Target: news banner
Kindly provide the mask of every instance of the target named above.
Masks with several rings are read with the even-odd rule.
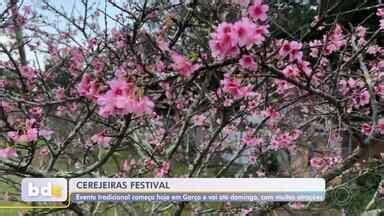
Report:
[[[325,180],[320,178],[74,178],[70,179],[60,178],[24,178],[21,183],[21,200],[28,202],[59,202],[68,201],[76,203],[81,202],[133,202],[137,201],[160,202],[179,202],[183,201],[202,202],[291,202],[295,201],[308,202],[317,202],[324,201],[325,197]]]

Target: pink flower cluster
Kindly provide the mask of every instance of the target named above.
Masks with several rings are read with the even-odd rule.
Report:
[[[274,150],[286,149],[289,150],[294,147],[294,141],[295,141],[299,138],[302,133],[300,130],[296,129],[291,132],[292,133],[286,132],[278,134],[272,136],[271,145],[271,149]]]
[[[361,80],[350,78],[347,80],[343,79],[339,81],[339,89],[343,96],[345,96],[350,93],[348,92],[350,91],[355,91],[360,89],[364,87],[365,85],[365,83]]]
[[[297,67],[296,65],[292,64],[289,65],[283,69],[282,73],[287,77],[293,79],[297,79],[300,75],[300,71]]]
[[[380,97],[383,98],[384,98],[384,83],[379,83],[375,88],[375,90]]]
[[[74,47],[69,50],[69,57],[70,55],[69,63],[69,67],[68,69],[72,76],[76,76],[81,70],[84,64],[85,59],[81,49],[79,48]]]
[[[239,61],[240,66],[245,69],[247,69],[251,71],[255,71],[257,70],[257,66],[256,62],[255,62],[253,57],[250,55],[243,55],[241,59]]]
[[[21,75],[29,81],[33,81],[36,78],[37,74],[36,70],[33,68],[27,65],[23,65],[22,67],[21,65],[20,71]]]
[[[37,125],[38,124],[35,119],[26,119],[24,126],[23,124],[23,129],[18,131],[12,131],[8,132],[8,136],[13,142],[18,143],[29,143],[37,140],[39,136],[43,137],[46,139],[50,139],[53,132],[53,131],[50,130],[45,128],[38,128]]]
[[[337,156],[316,156],[310,159],[310,165],[315,171],[319,171],[331,168],[338,164],[340,162],[341,158]]]
[[[204,126],[206,123],[207,117],[202,114],[198,115],[196,115],[192,117],[192,120],[195,126]]]
[[[300,62],[302,61],[303,53],[301,50],[303,45],[299,42],[295,41],[283,41],[279,50],[279,56],[283,59],[287,57],[289,57],[289,61],[295,61]]]
[[[263,0],[255,0],[253,4],[248,8],[248,12],[249,16],[255,20],[258,20],[263,21],[267,20],[267,13],[269,9],[268,5],[264,4],[263,5]]]
[[[347,42],[343,33],[342,27],[340,25],[336,25],[336,26],[333,31],[329,38],[326,38],[326,36],[324,36],[324,41],[328,41],[325,51],[325,55],[329,55],[339,50],[346,45]]]
[[[64,100],[66,98],[65,93],[65,89],[63,87],[59,87],[55,89],[54,88],[55,98],[58,100]]]
[[[170,165],[171,165],[170,161],[166,161],[162,163],[158,169],[156,176],[159,177],[165,177],[168,173],[170,169]]]
[[[172,53],[171,57],[173,61],[173,64],[171,65],[174,71],[185,77],[189,77],[201,66],[197,64],[193,64],[190,62],[183,56],[179,54],[174,52],[175,53]]]
[[[8,147],[0,149],[0,158],[6,158],[17,157],[17,154],[16,149],[15,149],[11,147]]]
[[[120,79],[115,79],[108,82],[109,88],[110,88],[105,94],[101,95],[97,98],[97,103],[100,107],[99,114],[103,117],[107,118],[107,117],[116,115],[121,116],[126,115],[130,113],[139,114],[145,114],[143,113],[152,114],[154,103],[146,96],[135,96],[135,88],[134,84]]]
[[[369,135],[373,132],[373,128],[371,124],[367,123],[363,123],[361,126],[361,132],[364,134],[368,136]],[[376,128],[377,132],[381,134],[382,135],[384,135],[384,118],[382,118],[378,120],[377,126]]]
[[[322,41],[318,40],[314,40],[309,43],[311,50],[310,55],[315,58],[317,58],[319,54],[322,47],[323,46],[325,46],[323,54],[326,56],[333,54],[335,52],[339,51],[343,47],[346,45],[347,41],[344,36],[342,27],[338,24],[337,24],[333,30],[329,35],[324,35]]]
[[[110,143],[111,143],[112,137],[108,136],[107,135],[106,131],[105,130],[101,132],[96,134],[91,137],[91,141],[96,144],[100,145],[105,148],[109,147]]]
[[[277,111],[271,106],[269,106],[264,112],[263,110],[263,115],[267,118],[268,118],[272,121],[273,121],[280,117],[280,113]]]
[[[242,140],[244,143],[245,144],[250,147],[260,147],[264,141],[260,138],[255,137],[255,136],[251,130],[247,130]]]
[[[241,97],[253,96],[254,94],[254,92],[252,92],[252,87],[250,86],[242,86],[239,80],[234,79],[231,75],[227,73],[227,74],[224,75],[224,80],[221,81],[222,88],[223,92],[228,93],[234,97],[236,99],[243,98]]]
[[[378,22],[380,22],[379,26],[380,30],[384,31],[384,8],[379,8],[376,14],[380,17],[380,21]]]
[[[361,126],[361,132],[366,135],[367,135],[367,136],[371,134],[372,130],[372,125],[367,123],[363,123]]]
[[[288,94],[290,89],[294,88],[294,85],[293,85],[287,81],[285,80],[280,80],[276,79],[275,81],[274,79],[274,82],[277,88],[276,90],[278,94],[283,95]]]
[[[92,65],[94,69],[96,74],[100,74],[104,69],[105,67],[105,63],[103,59],[101,58],[96,57],[96,59],[95,57],[92,61]]]
[[[228,57],[234,57],[239,54],[239,47],[244,47],[249,48],[255,45],[261,45],[265,40],[266,35],[269,33],[267,25],[255,23],[248,18],[242,18],[242,19],[234,23],[235,24],[224,22],[218,25],[215,30],[211,35],[211,39],[209,43],[210,48],[214,57],[220,59],[224,59]],[[260,16],[259,20],[264,19],[263,16]]]
[[[115,47],[120,49],[125,47],[126,45],[125,39],[124,36],[121,31],[119,31],[115,28],[114,27],[111,31],[112,35],[112,39],[115,45]]]
[[[368,105],[370,102],[370,96],[368,91],[365,87],[365,83],[363,81],[351,78],[347,79],[349,80],[340,80],[338,86],[339,84],[339,89],[342,95],[346,96],[348,95],[352,95],[352,106],[355,108],[359,108]]]
[[[370,102],[370,96],[368,90],[364,89],[363,90],[359,92],[354,95],[352,100],[355,108],[359,108],[363,106],[368,105]]]
[[[95,80],[91,74],[84,74],[81,81],[78,86],[78,92],[80,96],[83,96],[93,100],[96,100],[98,97],[100,93],[100,84]]]

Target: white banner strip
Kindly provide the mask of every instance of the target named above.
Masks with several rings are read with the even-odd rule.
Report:
[[[74,178],[69,180],[69,192],[72,193],[277,193],[275,192],[284,193],[291,192],[295,193],[304,192],[308,193],[312,192],[317,193],[325,193],[325,180],[320,178]]]

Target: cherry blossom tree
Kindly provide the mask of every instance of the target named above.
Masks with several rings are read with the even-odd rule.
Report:
[[[101,1],[81,0],[70,10],[58,6],[56,1],[43,0],[38,7],[16,0],[8,0],[0,4],[0,160],[1,182],[17,188],[16,180],[25,177],[236,177],[321,177],[327,180],[328,197],[325,203],[225,203],[218,206],[205,203],[177,203],[113,204],[105,203],[71,204],[68,210],[39,210],[40,213],[89,215],[104,214],[112,208],[121,214],[143,215],[169,213],[177,215],[221,212],[263,215],[272,212],[283,215],[287,212],[296,211],[311,212],[322,211],[328,214],[345,211],[354,214],[350,202],[337,205],[341,198],[331,195],[341,187],[357,193],[352,187],[368,176],[367,191],[358,212],[379,209],[383,173],[384,117],[383,112],[384,82],[384,3],[371,4],[361,3],[352,10],[334,12],[337,4],[317,16],[314,9],[311,21],[293,31],[278,23],[284,18],[277,3],[265,0],[189,1],[144,0],[140,1]],[[339,22],[339,16],[350,15],[362,11],[367,13],[358,23]],[[18,193],[5,194],[3,199],[17,199]]]

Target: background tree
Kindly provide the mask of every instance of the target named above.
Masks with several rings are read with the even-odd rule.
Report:
[[[73,8],[66,4],[62,9],[53,1],[42,1],[39,9],[15,0],[10,0],[0,5],[0,25],[2,36],[0,43],[0,168],[4,199],[13,200],[18,199],[19,188],[18,183],[22,177],[218,177],[324,177],[327,181],[328,200],[323,203],[137,203],[129,204],[93,203],[71,204],[69,209],[33,210],[32,213],[92,215],[117,214],[196,214],[239,211],[257,215],[290,213],[335,215],[345,213],[352,215],[381,211],[382,158],[380,145],[384,131],[384,118],[382,112],[384,54],[381,40],[384,16],[383,5],[372,1],[355,4],[350,1],[338,1],[330,5],[322,1],[320,5],[295,3],[291,1],[151,1],[77,1]],[[337,197],[341,188],[352,192],[350,197]],[[16,188],[9,192],[9,186]]]

